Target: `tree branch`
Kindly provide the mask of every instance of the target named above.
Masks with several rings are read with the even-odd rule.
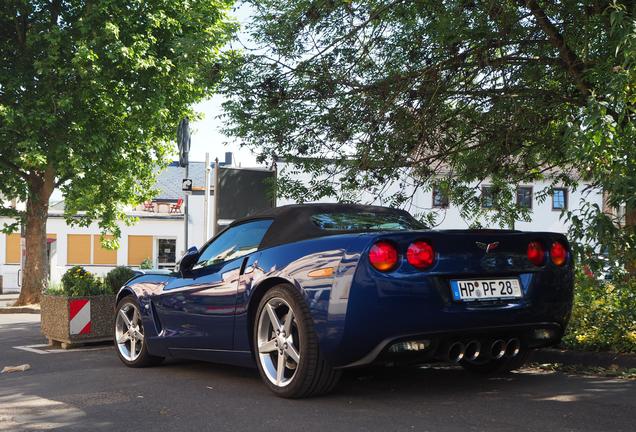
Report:
[[[7,169],[8,169],[25,180],[29,180],[29,175],[23,171],[16,165],[12,162],[2,157],[0,157],[0,166],[2,166]]]
[[[566,43],[563,36],[558,29],[550,20],[543,9],[539,5],[536,0],[518,0],[519,3],[529,8],[540,28],[544,31],[552,45],[557,49],[567,71],[572,78],[578,90],[586,97],[590,96],[593,87],[586,81],[583,72],[582,63],[572,49]]]
[[[50,5],[51,15],[51,25],[56,26],[58,22],[59,15],[61,11],[61,0],[52,0]]]

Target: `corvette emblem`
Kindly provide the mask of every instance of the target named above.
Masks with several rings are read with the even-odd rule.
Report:
[[[476,242],[477,247],[486,251],[486,253],[488,253],[499,246],[499,242],[486,243],[480,242]]]

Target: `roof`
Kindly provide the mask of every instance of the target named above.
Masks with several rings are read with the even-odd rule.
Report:
[[[157,175],[157,179],[154,187],[159,190],[155,199],[168,200],[176,200],[184,195],[182,188],[182,181],[185,177],[185,168],[178,165],[178,162],[173,162]],[[205,186],[205,162],[190,162],[188,175],[193,181],[193,187],[201,187]],[[214,169],[212,164],[212,170]]]
[[[172,162],[164,169],[158,172],[154,187],[159,192],[153,199],[172,201],[176,202],[179,198],[183,198],[185,194],[182,190],[182,181],[185,177],[185,168],[179,166],[179,162]],[[205,162],[190,162],[188,175],[193,181],[193,187],[205,187]],[[65,208],[64,200],[51,201],[49,205],[49,209],[55,212],[63,212]],[[214,167],[214,162],[212,162],[210,175],[211,177],[211,189],[213,185],[212,179]],[[229,165],[228,160],[228,156],[226,156],[226,162],[219,162],[220,167]],[[147,216],[143,212],[140,216]]]
[[[250,216],[236,220],[229,226],[235,226],[247,221],[262,219],[273,219],[272,224],[265,235],[259,248],[264,248],[313,238],[338,234],[350,234],[356,231],[348,230],[324,230],[312,221],[312,216],[323,213],[361,213],[396,214],[413,221],[414,224],[419,224],[409,213],[403,210],[377,206],[337,203],[314,203],[310,204],[296,204],[283,206],[265,210]]]
[[[159,192],[155,199],[166,200],[176,200],[184,195],[182,189],[182,181],[185,177],[185,167],[181,167],[178,161],[172,161],[166,168],[159,172],[155,185]],[[193,183],[193,188],[199,187],[203,188],[205,184],[206,166],[204,161],[190,161],[189,166],[188,177],[192,179]],[[226,152],[224,161],[219,162],[220,167],[232,167],[232,152]],[[213,189],[213,174],[215,162],[210,162],[210,183]]]

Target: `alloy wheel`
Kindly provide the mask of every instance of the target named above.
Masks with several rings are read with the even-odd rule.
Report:
[[[124,303],[117,313],[115,325],[115,335],[118,349],[123,358],[129,362],[133,362],[138,359],[142,351],[144,341],[144,337],[140,314],[137,306],[131,303]]]
[[[261,310],[258,320],[257,333],[258,357],[263,370],[270,382],[279,387],[284,387],[291,383],[297,373],[300,360],[300,338],[294,312],[289,304],[283,298],[275,297],[269,300]]]

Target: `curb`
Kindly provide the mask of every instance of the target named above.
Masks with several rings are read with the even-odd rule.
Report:
[[[534,351],[529,361],[540,363],[560,363],[566,365],[578,365],[608,368],[615,366],[625,369],[631,369],[636,368],[636,354],[623,354],[608,352],[598,352],[574,351],[548,348],[550,349],[541,349]]]
[[[19,306],[15,307],[11,306],[5,307],[0,307],[0,314],[24,314],[22,313],[31,314],[40,314],[40,309],[30,306]]]

